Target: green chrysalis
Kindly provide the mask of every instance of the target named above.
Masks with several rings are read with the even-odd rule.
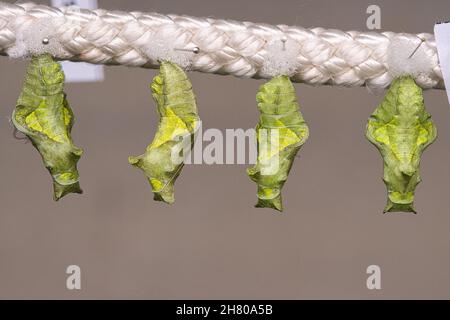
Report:
[[[143,170],[151,185],[155,200],[165,202],[170,204],[174,202],[174,184],[184,165],[183,159],[192,148],[194,143],[194,134],[200,122],[191,83],[186,74],[179,66],[172,62],[162,61],[160,68],[160,72],[153,80],[151,87],[153,98],[157,104],[157,108],[160,118],[158,129],[152,142],[146,149],[145,154],[135,157],[129,157],[129,163]]]
[[[258,184],[258,201],[255,207],[266,207],[275,209],[279,211],[283,210],[281,194],[281,190],[287,178],[296,155],[308,137],[309,133],[308,127],[301,114],[293,85],[288,76],[277,76],[261,86],[256,97],[260,114],[259,122],[256,127],[258,156],[256,165],[254,167],[247,169],[248,174],[251,179]]]
[[[370,142],[376,146],[382,155],[384,163],[384,175],[383,179],[387,187],[388,199],[384,212],[415,212],[413,205],[415,187],[421,181],[419,173],[420,157],[425,148],[435,140],[437,135],[436,128],[425,108],[423,98],[422,90],[415,82],[411,76],[402,76],[393,81],[389,90],[381,103],[370,117],[367,125],[366,136]]]
[[[17,130],[25,134],[31,141],[42,157],[45,166],[53,177],[54,199],[58,200],[69,193],[82,193],[79,184],[79,175],[77,169],[77,162],[84,151],[74,146],[71,136],[71,131],[74,121],[74,115],[67,101],[64,91],[64,74],[60,64],[54,60],[52,56],[48,54],[32,57],[28,66],[23,88],[12,116],[12,121]]]

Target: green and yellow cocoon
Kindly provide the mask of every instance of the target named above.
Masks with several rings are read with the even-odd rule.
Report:
[[[366,136],[370,142],[376,146],[382,155],[384,166],[384,173],[383,180],[387,187],[388,199],[384,212],[415,212],[413,205],[415,188],[421,180],[419,173],[421,153],[436,139],[437,133],[436,128],[429,115],[425,109],[422,90],[415,82],[411,76],[400,76],[393,81],[386,95],[369,119],[366,131]]]
[[[184,165],[183,160],[191,150],[194,144],[196,130],[200,123],[196,105],[195,98],[191,83],[183,69],[176,64],[168,61],[162,61],[160,68],[160,72],[153,80],[151,87],[153,98],[157,104],[157,108],[160,118],[158,129],[152,142],[146,149],[145,153],[137,157],[129,156],[129,163],[143,170],[151,185],[155,200],[171,204],[174,200],[174,184]]]
[[[79,184],[79,175],[77,169],[77,163],[83,151],[72,143],[71,132],[74,121],[74,115],[67,101],[64,91],[64,74],[60,64],[54,60],[52,56],[48,54],[38,56],[32,57],[27,69],[23,88],[12,116],[12,121],[17,130],[25,134],[40,154],[46,167],[53,178],[54,194],[54,199],[58,200],[68,193],[82,193]]]
[[[286,181],[291,168],[297,153],[308,137],[309,133],[308,127],[299,109],[294,87],[288,76],[277,76],[261,86],[257,94],[256,98],[260,115],[259,121],[256,127],[257,148],[258,152],[257,162],[255,166],[247,170],[249,177],[258,184],[258,201],[255,207],[263,207],[272,208],[279,211],[283,211],[281,192],[283,186]]]

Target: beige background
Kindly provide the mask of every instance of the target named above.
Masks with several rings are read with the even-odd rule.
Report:
[[[20,90],[26,63],[2,57],[0,63],[0,298],[450,298],[450,213],[448,207],[450,196],[450,108],[444,91],[430,91],[425,93],[427,107],[438,127],[439,139],[423,154],[422,171],[423,181],[416,190],[416,214],[381,214],[387,197],[382,179],[382,160],[376,149],[365,140],[364,129],[368,117],[382,97],[371,94],[364,88],[313,87],[296,84],[303,113],[310,127],[311,135],[295,164],[284,190],[285,214],[253,208],[256,198],[256,186],[246,176],[246,165],[191,165],[186,167],[176,185],[176,204],[169,206],[153,201],[151,190],[142,173],[127,163],[127,156],[141,153],[154,135],[157,117],[148,86],[156,71],[122,67],[107,67],[105,82],[67,85],[67,94],[77,118],[73,133],[75,143],[86,151],[79,165],[84,196],[68,196],[58,203],[53,202],[50,176],[43,167],[38,154],[31,145],[14,139],[8,120]],[[266,22],[365,30],[366,9],[369,4],[379,4],[382,9],[382,30],[413,32],[432,32],[435,20],[450,20],[450,2],[446,1],[257,1],[99,1],[100,6],[109,9],[153,11]],[[198,105],[205,128],[252,128],[257,120],[255,94],[262,81],[195,73],[191,77],[198,99]],[[82,269],[82,290],[76,292],[65,289],[65,267],[77,263]],[[377,263],[382,269],[382,291],[371,291],[366,288],[366,266]]]

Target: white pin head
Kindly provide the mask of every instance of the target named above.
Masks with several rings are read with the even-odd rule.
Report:
[[[199,47],[195,47],[191,49],[187,48],[175,48],[172,50],[178,51],[193,52],[191,53],[198,54],[200,51]]]
[[[280,40],[281,40],[282,44],[282,48],[284,52],[286,49],[286,44],[287,40],[288,40],[286,36],[283,35]]]

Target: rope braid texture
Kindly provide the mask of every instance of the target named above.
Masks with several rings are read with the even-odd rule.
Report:
[[[279,74],[287,74],[292,81],[315,85],[360,86],[385,89],[399,73],[410,73],[418,85],[424,89],[443,89],[444,85],[433,34],[419,34],[362,32],[317,28],[308,29],[296,26],[262,24],[247,22],[152,13],[109,11],[100,9],[92,10],[69,7],[60,9],[31,3],[19,4],[0,3],[0,54],[15,57],[21,57],[32,54],[51,53],[57,60],[83,61],[96,64],[121,65],[149,68],[159,68],[159,60],[172,60],[188,70],[247,78],[271,78]],[[420,58],[420,72],[412,72],[398,60],[388,58],[389,54],[408,56],[410,52],[404,52],[406,47],[410,50],[419,47],[417,54]],[[38,36],[49,37],[51,44],[43,49],[40,42],[33,47],[32,40]],[[394,42],[407,45],[393,46]]]

